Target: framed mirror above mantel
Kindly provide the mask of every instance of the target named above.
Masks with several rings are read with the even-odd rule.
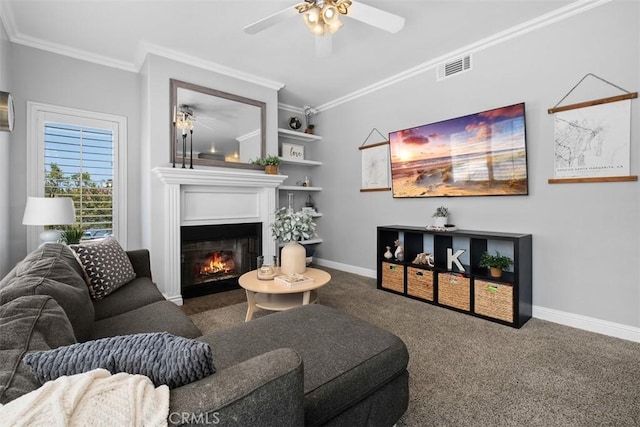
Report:
[[[263,169],[262,166],[251,164],[251,160],[266,156],[266,103],[241,96],[170,78],[170,157],[172,165],[189,168],[193,165],[217,166],[250,169]]]

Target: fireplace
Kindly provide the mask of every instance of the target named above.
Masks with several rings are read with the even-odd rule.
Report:
[[[154,174],[162,184],[162,192],[152,194],[152,202],[158,194],[157,202],[160,207],[150,218],[150,231],[155,238],[151,239],[150,246],[153,275],[165,297],[179,305],[183,304],[182,287],[181,241],[183,228],[207,225],[261,223],[261,253],[267,260],[275,255],[276,247],[273,243],[268,225],[273,222],[277,206],[277,187],[283,183],[287,176],[266,174],[262,171],[231,168],[209,168],[185,169],[159,166],[152,169]]]
[[[238,279],[242,274],[256,268],[256,257],[262,254],[262,245],[261,241],[262,229],[262,223],[244,223],[236,224],[185,226],[181,227],[181,292],[183,298],[190,298],[239,288]]]

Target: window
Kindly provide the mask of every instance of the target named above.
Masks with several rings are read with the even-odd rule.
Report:
[[[76,225],[84,230],[84,239],[93,239],[113,235],[125,246],[126,202],[125,189],[123,184],[125,175],[124,156],[118,155],[125,152],[124,143],[126,119],[119,117],[40,104],[29,103],[30,134],[28,138],[30,146],[34,148],[30,153],[37,153],[28,163],[28,181],[29,195],[42,196],[71,197],[74,201],[76,216]],[[35,239],[28,235],[29,245],[37,245],[37,234],[34,230]]]
[[[88,128],[64,123],[44,122],[44,136],[45,152],[44,157],[45,177],[44,188],[45,196],[58,197],[71,197],[74,201],[76,216],[76,225],[85,230],[84,240],[109,235],[113,232],[113,132],[109,129]]]

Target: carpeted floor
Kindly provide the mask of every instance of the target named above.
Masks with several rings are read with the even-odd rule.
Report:
[[[393,332],[404,340],[409,350],[410,396],[409,409],[399,422],[398,426],[577,426],[640,426],[640,344],[583,331],[533,318],[519,330],[378,290],[375,286],[375,280],[327,268],[332,275],[332,281],[320,290],[320,303],[343,310]],[[205,333],[245,321],[246,302],[206,311],[206,303],[188,299],[185,308],[198,327]],[[244,301],[244,290],[237,290],[224,297],[228,301]],[[271,314],[260,309],[255,317]]]

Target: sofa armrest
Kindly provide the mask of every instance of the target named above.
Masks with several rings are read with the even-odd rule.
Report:
[[[132,264],[137,277],[146,277],[151,278],[150,259],[150,252],[146,249],[140,249],[136,250],[131,250],[126,252]]]
[[[303,364],[301,356],[293,349],[281,348],[263,354],[220,371],[206,378],[172,390],[170,394],[169,425],[199,425],[214,424],[220,426],[245,426],[252,425],[291,426],[304,424],[304,411]]]

